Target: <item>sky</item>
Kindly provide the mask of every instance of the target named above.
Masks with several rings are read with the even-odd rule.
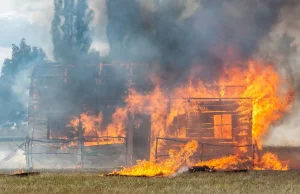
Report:
[[[22,38],[25,38],[28,44],[32,46],[37,46],[44,49],[49,59],[53,61],[52,52],[51,36],[50,32],[54,6],[53,5],[53,0],[2,0],[0,8],[0,48],[0,70],[5,58],[11,58],[11,48],[12,44],[18,44]],[[95,36],[92,48],[100,51],[101,55],[106,55],[109,49],[105,32],[106,23],[105,0],[90,0],[90,7],[97,8],[93,25],[93,32],[98,35]]]
[[[52,0],[21,0],[23,1],[15,0],[11,0],[7,1],[2,1],[0,8],[0,35],[0,65],[2,65],[5,58],[11,57],[11,44],[18,44],[22,38],[26,39],[29,45],[42,47],[47,53],[51,53],[51,46],[50,25],[49,19],[52,14],[53,16],[53,5]]]

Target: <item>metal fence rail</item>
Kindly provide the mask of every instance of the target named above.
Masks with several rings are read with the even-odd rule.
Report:
[[[97,140],[102,140],[104,141],[99,141],[99,145],[97,146],[114,145],[123,145],[124,147],[123,151],[124,150],[126,157],[128,154],[128,148],[127,144],[128,144],[126,137],[118,137],[106,136],[102,137],[98,136],[91,136],[87,137],[84,137],[72,139],[33,139],[28,137],[26,138],[25,149],[25,154],[26,158],[27,168],[30,169],[34,167],[33,162],[33,156],[38,155],[36,156],[45,155],[59,155],[80,156],[80,168],[84,168],[84,157],[87,156],[91,157],[93,156],[95,157],[100,155],[92,154],[86,154],[84,150],[85,146],[84,147],[84,143],[89,142],[97,142]],[[73,149],[74,153],[64,152],[54,152],[56,151],[50,152],[35,152],[33,151],[33,147],[38,146],[42,147],[43,146],[50,148],[51,148],[51,145],[56,145],[56,148],[60,148],[64,146],[65,145],[69,145],[67,149],[70,150],[71,146],[68,144],[75,143],[73,142],[77,143],[72,146],[76,146],[78,148]],[[108,143],[108,141],[114,139],[122,139],[121,143]],[[128,164],[127,157],[126,158],[126,162],[125,160],[126,165]],[[103,142],[107,141],[107,143]]]

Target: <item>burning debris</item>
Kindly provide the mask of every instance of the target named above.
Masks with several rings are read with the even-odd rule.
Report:
[[[24,170],[18,170],[13,172],[9,175],[7,176],[25,177],[30,176],[35,176],[40,175],[40,172],[28,172]]]
[[[267,153],[263,155],[257,163],[254,169],[257,170],[273,170],[284,171],[289,170],[289,169],[288,165],[283,164],[283,162],[281,162],[275,154],[271,153]]]
[[[186,163],[186,165],[190,163],[189,159],[192,154],[197,150],[198,145],[197,141],[192,140],[194,141],[189,142],[183,147],[182,147],[180,151],[176,153],[174,150],[170,150],[169,154],[169,158],[161,162],[149,161],[138,161],[136,166],[130,167],[126,167],[120,171],[116,171],[108,175],[134,176],[145,176],[149,177],[160,176],[167,176],[172,174],[176,172],[179,168],[181,166]]]
[[[280,162],[277,156],[271,153],[266,153],[259,159],[255,161],[254,161],[250,158],[244,158],[236,155],[234,156],[230,156],[211,160],[198,163],[196,166],[212,166],[217,170],[238,170],[247,167],[247,169],[262,170],[272,170],[285,171],[289,169],[288,166],[284,165],[281,161]]]
[[[40,175],[40,172],[28,172],[24,170],[18,169],[20,170],[17,170],[9,174],[0,174],[0,176],[11,177],[11,176],[16,177],[22,177],[35,176]]]
[[[261,157],[261,159],[255,162],[250,158],[244,158],[237,156],[230,156],[222,158],[201,162],[196,164],[192,164],[190,158],[197,149],[198,145],[196,141],[192,141],[187,144],[182,148],[178,154],[174,155],[172,153],[172,149],[170,152],[170,158],[164,161],[158,163],[154,162],[144,161],[138,161],[138,164],[132,167],[128,168],[126,167],[120,171],[115,171],[105,176],[123,176],[146,177],[164,177],[169,176],[173,177],[179,174],[187,172],[191,173],[200,172],[232,172],[236,173],[243,172],[248,172],[248,170],[271,170],[284,171],[289,170],[288,166],[285,166],[282,162],[278,160],[277,156],[271,153],[267,153]],[[184,164],[188,166],[179,168]]]
[[[213,159],[208,161],[201,162],[195,165],[198,166],[211,166],[218,170],[225,170],[229,169],[234,170],[246,168],[251,169],[253,165],[253,162],[251,158],[242,158],[237,155],[234,155],[230,156],[217,159]]]
[[[215,167],[210,167],[205,165],[203,166],[193,166],[188,169],[188,172],[192,172],[190,173],[197,172],[215,172],[217,171],[213,168]]]

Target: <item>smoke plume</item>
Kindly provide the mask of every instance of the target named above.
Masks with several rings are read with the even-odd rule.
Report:
[[[201,69],[195,73],[204,81],[213,82],[223,70],[225,62],[229,62],[233,65],[242,65],[238,61],[244,61],[253,57],[259,57],[272,62],[276,65],[278,72],[292,83],[293,89],[296,93],[296,100],[289,112],[280,122],[276,124],[267,136],[265,144],[272,145],[289,145],[300,146],[300,129],[297,125],[297,119],[300,112],[299,94],[300,52],[298,46],[300,42],[299,30],[300,26],[299,18],[300,2],[295,0],[290,1],[276,0],[261,1],[219,0],[166,0],[162,1],[134,0],[106,0],[108,22],[107,35],[110,45],[110,57],[116,61],[159,63],[158,74],[162,82],[169,87],[176,85],[186,79],[195,68]]]
[[[260,52],[272,59],[277,66],[279,72],[289,78],[295,92],[295,101],[292,106],[287,115],[283,118],[281,123],[272,129],[266,138],[265,144],[272,146],[300,146],[300,137],[299,139],[300,129],[297,123],[300,112],[300,97],[299,93],[300,83],[299,77],[300,69],[300,52],[299,48],[300,40],[299,31],[300,27],[299,16],[300,2],[295,0],[287,2],[281,10],[277,23],[270,32],[268,39],[261,42]]]
[[[162,72],[161,78],[169,85],[171,83],[176,83],[186,76],[193,67],[198,66],[203,66],[205,74],[200,72],[200,76],[203,80],[214,81],[222,70],[224,61],[229,60],[247,59],[253,55],[258,48],[260,42],[264,37],[268,35],[271,29],[276,23],[279,15],[280,9],[284,4],[284,0],[262,1],[245,1],[233,0],[221,1],[217,0],[187,1],[179,0],[151,1],[119,0],[108,0],[107,5],[108,21],[107,34],[111,49],[110,53],[113,60],[144,62],[148,62],[159,61],[159,72]]]

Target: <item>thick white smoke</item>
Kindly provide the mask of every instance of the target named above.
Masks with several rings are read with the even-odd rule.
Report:
[[[23,108],[27,108],[29,100],[29,89],[31,80],[30,78],[32,70],[33,69],[27,69],[22,71],[21,71],[16,75],[16,79],[14,81],[14,85],[12,86],[12,90],[18,98],[19,102],[25,107]]]
[[[276,25],[270,33],[268,38],[262,42],[261,47],[260,53],[265,54],[273,58],[274,62],[278,67],[280,73],[287,75],[291,80],[294,89],[296,93],[296,100],[292,106],[288,113],[283,119],[280,125],[273,127],[270,132],[266,137],[264,144],[270,146],[300,146],[300,127],[299,123],[300,113],[299,89],[300,77],[300,35],[299,31],[300,27],[300,2],[295,0],[289,2],[281,11],[278,23]],[[281,38],[285,35],[285,41]]]
[[[20,149],[16,149],[16,146],[12,144],[4,143],[0,144],[0,169],[22,169],[26,167],[26,162],[25,158],[24,151]]]
[[[272,146],[292,146],[292,147],[296,146],[300,146],[300,128],[299,124],[300,112],[300,104],[296,102],[295,106],[295,109],[292,110],[292,116],[288,117],[284,120],[283,124],[273,128],[264,143],[265,145]]]

